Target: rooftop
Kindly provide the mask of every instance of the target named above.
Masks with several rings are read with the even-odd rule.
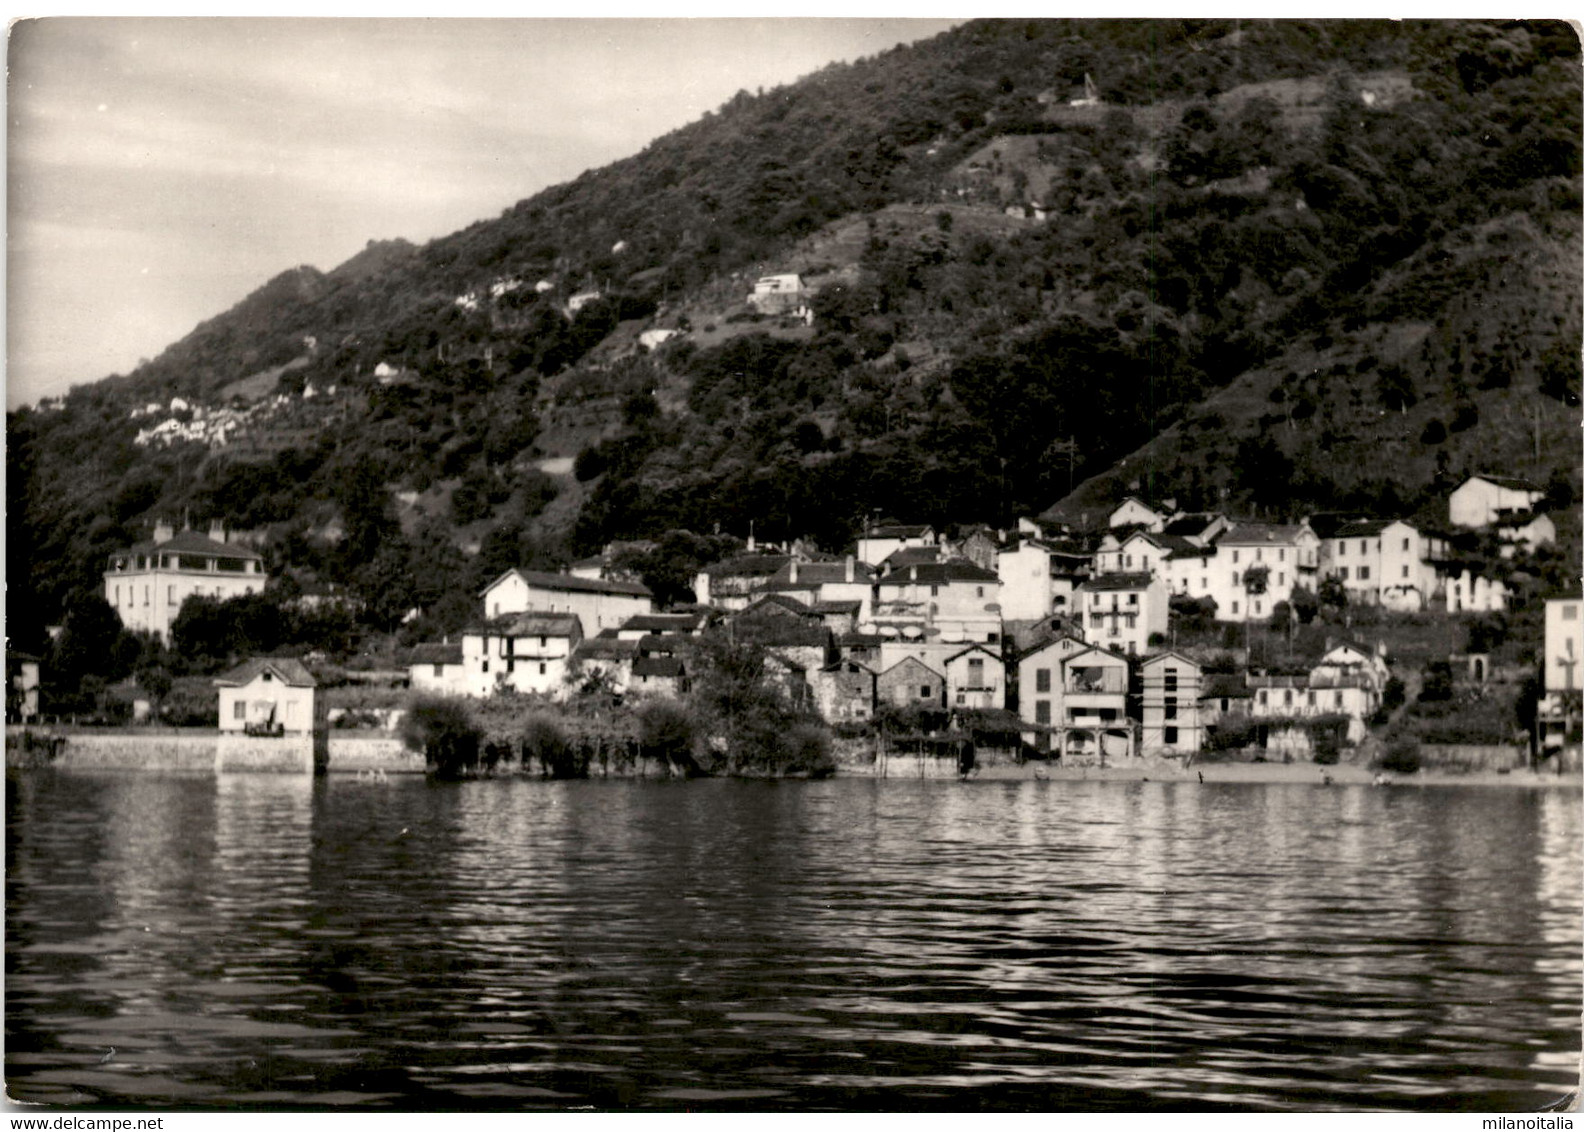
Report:
[[[486,594],[514,574],[531,587],[561,591],[644,597],[652,597],[652,592],[641,584],[576,577],[572,575],[516,568],[503,574],[481,592]]]
[[[214,684],[223,687],[239,687],[247,685],[268,671],[274,678],[291,687],[316,687],[316,680],[303,663],[295,658],[280,658],[260,657],[248,660],[214,679]]]
[[[1154,576],[1148,573],[1109,573],[1082,582],[1078,588],[1085,591],[1096,592],[1121,591],[1148,588],[1154,580]]]

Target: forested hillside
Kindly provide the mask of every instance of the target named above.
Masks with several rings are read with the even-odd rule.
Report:
[[[138,369],[8,416],[8,634],[27,648],[99,583],[106,553],[145,536],[153,517],[220,518],[255,533],[275,577],[345,585],[364,598],[367,624],[389,630],[410,606],[425,609],[424,632],[459,626],[481,581],[511,565],[556,566],[616,539],[665,538],[673,575],[718,551],[713,533],[812,538],[835,551],[876,511],[942,524],[1007,521],[1056,506],[1095,508],[1129,490],[1271,516],[1345,507],[1406,514],[1433,508],[1458,475],[1480,469],[1529,476],[1567,503],[1578,497],[1580,44],[1560,22],[991,21],[733,101],[634,155],[425,246],[378,242],[336,270],[289,270]],[[812,325],[751,314],[743,302],[756,275],[797,270],[817,291]],[[685,331],[649,352],[636,344],[643,329]],[[1100,98],[1081,106],[1087,74]]]

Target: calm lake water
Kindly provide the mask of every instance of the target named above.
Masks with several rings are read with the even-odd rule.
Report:
[[[12,1099],[63,1104],[285,1107],[783,1109],[1537,1109],[1575,1086],[1581,1038],[1581,805],[1575,791],[1172,783],[931,781],[470,783],[42,772],[12,773],[7,792],[6,1080]]]

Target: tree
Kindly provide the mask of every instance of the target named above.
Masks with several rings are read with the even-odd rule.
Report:
[[[1311,624],[1320,611],[1320,603],[1315,593],[1306,587],[1297,585],[1291,592],[1289,600],[1292,612],[1295,616],[1299,624]]]
[[[1320,583],[1318,593],[1318,600],[1321,606],[1331,610],[1337,614],[1341,614],[1348,607],[1348,597],[1346,588],[1337,576],[1331,575],[1323,579]]]
[[[417,696],[410,704],[401,726],[402,741],[410,749],[424,752],[428,772],[436,778],[461,778],[477,771],[482,732],[465,705],[455,699],[438,696]]]
[[[168,669],[161,664],[153,664],[138,668],[136,675],[137,682],[151,696],[151,719],[156,722],[160,721],[163,702],[170,693],[174,683],[173,678]]]
[[[93,674],[112,682],[123,677],[130,666],[120,667],[118,661],[125,658],[118,646],[125,632],[120,616],[101,594],[89,592],[78,595],[67,612],[61,634],[52,649],[48,667],[53,683],[62,688],[77,690],[83,677]]]

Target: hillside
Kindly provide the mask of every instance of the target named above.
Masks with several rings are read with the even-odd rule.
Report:
[[[1128,490],[1268,514],[1339,508],[1422,512],[1464,471],[1502,469],[1579,497],[1580,93],[1577,37],[1562,23],[1303,21],[989,21],[731,102],[643,150],[425,246],[375,241],[345,265],[286,271],[140,368],[8,416],[8,579],[13,641],[32,642],[98,582],[103,555],[142,536],[154,516],[218,517],[253,532],[276,574],[352,587],[380,626],[414,603],[431,611],[428,628],[454,627],[479,579],[507,565],[555,565],[619,539],[654,538],[674,530],[811,538],[837,550],[875,510],[946,524],[1100,506]],[[759,274],[797,271],[815,289],[813,323],[754,314],[743,301]],[[646,330],[682,331],[651,351],[638,344]],[[1100,100],[1081,106],[1085,74],[1094,75]]]

